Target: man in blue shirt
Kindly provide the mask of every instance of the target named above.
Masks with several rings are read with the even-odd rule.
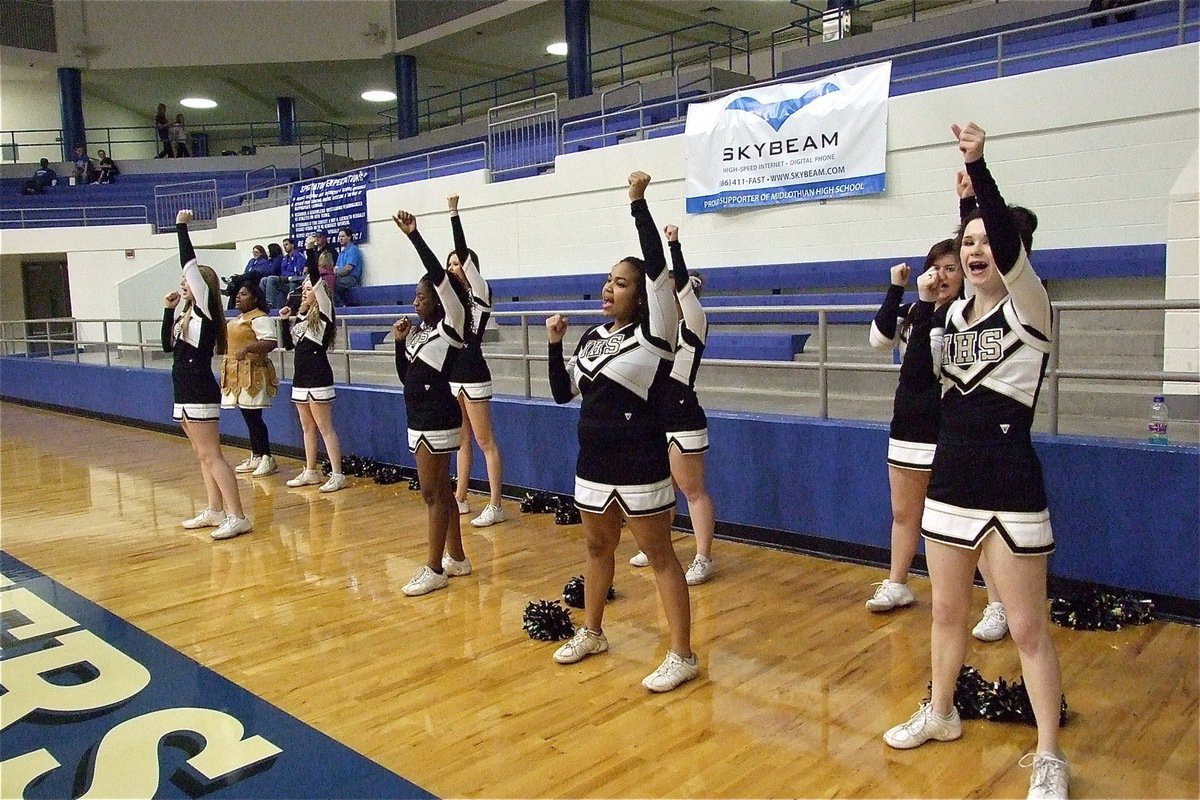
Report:
[[[280,275],[273,275],[263,278],[262,284],[269,308],[280,309],[286,302],[288,297],[302,282],[305,276],[306,258],[304,251],[296,247],[293,239],[286,238],[281,242],[284,253]]]
[[[38,169],[33,173],[33,177],[26,181],[22,193],[29,195],[42,193],[46,188],[55,184],[57,176],[55,171],[49,166],[48,159],[42,158]]]
[[[363,261],[360,249],[354,244],[352,231],[347,227],[342,227],[338,233],[338,241],[340,248],[335,267],[334,301],[336,306],[344,306],[346,290],[361,285]]]

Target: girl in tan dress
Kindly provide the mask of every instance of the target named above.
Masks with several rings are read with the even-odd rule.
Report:
[[[277,471],[277,463],[271,454],[268,430],[263,419],[263,409],[268,408],[277,392],[279,382],[273,364],[267,355],[278,346],[275,324],[268,315],[265,298],[258,284],[243,284],[235,296],[235,307],[241,314],[227,324],[228,347],[221,365],[221,408],[239,408],[246,423],[251,445],[251,456],[234,468],[237,473],[250,473],[254,478],[269,475]]]

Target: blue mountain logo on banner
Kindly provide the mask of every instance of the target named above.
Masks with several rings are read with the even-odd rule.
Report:
[[[840,90],[836,84],[826,82],[820,86],[810,90],[800,97],[787,99],[776,103],[764,104],[752,97],[741,97],[731,102],[725,109],[746,111],[762,118],[776,131],[778,132],[787,119],[820,97]]]

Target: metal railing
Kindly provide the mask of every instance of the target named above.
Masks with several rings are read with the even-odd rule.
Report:
[[[488,109],[488,133],[487,164],[493,176],[520,171],[552,169],[559,150],[559,115],[557,94],[547,94]]]
[[[215,179],[169,184],[160,184],[155,187],[155,216],[154,223],[156,232],[164,232],[174,230],[176,215],[180,210],[189,209],[194,212],[194,220],[191,226],[195,229],[216,228],[219,212],[219,203],[217,195],[217,184]]]
[[[0,322],[0,353],[6,356],[44,357],[54,360],[94,363],[92,357],[102,349],[104,365],[112,365],[113,353],[136,351],[140,368],[147,368],[147,352],[162,352],[158,336],[162,320],[142,320],[57,318]],[[1043,386],[1040,408],[1046,415],[1050,434],[1059,433],[1062,382],[1068,379],[1086,381],[1200,384],[1200,374],[1154,370],[1061,368],[1063,313],[1130,311],[1199,311],[1200,300],[1187,300],[1074,301],[1053,303],[1053,327],[1061,333],[1053,338]],[[814,351],[811,360],[791,361],[724,359],[703,359],[704,373],[719,367],[816,373],[817,417],[830,417],[830,377],[836,374],[869,373],[898,373],[898,364],[830,360],[830,325],[830,315],[851,312],[875,313],[877,305],[803,304],[791,306],[725,306],[705,309],[711,318],[732,314],[812,313],[817,316]],[[351,328],[388,329],[398,314],[340,315],[337,319],[340,340],[348,346],[329,350],[330,361],[345,370],[346,384],[374,383],[368,363],[393,360],[392,352],[349,348]],[[519,361],[523,397],[533,397],[534,365],[548,362],[542,323],[553,310],[495,311],[492,317],[520,319],[520,352],[487,352],[487,359],[492,362]],[[281,349],[271,354],[281,379],[288,377],[287,362]],[[133,340],[112,337],[114,327],[135,333]],[[80,336],[83,328],[99,329],[99,338]],[[531,329],[536,333],[539,351],[534,351]],[[579,318],[579,310],[561,312]],[[764,394],[778,394],[764,388]],[[1081,330],[1079,336],[1092,335]]]
[[[119,205],[64,207],[0,208],[0,228],[21,228],[44,227],[110,225],[119,224],[144,224],[149,222],[148,206],[133,204],[129,205]]]

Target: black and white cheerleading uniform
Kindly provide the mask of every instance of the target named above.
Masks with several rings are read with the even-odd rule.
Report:
[[[974,299],[958,300],[931,316],[933,362],[940,367],[942,394],[941,426],[922,522],[923,535],[930,540],[973,549],[991,532],[1000,535],[1015,555],[1034,555],[1052,553],[1054,545],[1041,466],[1030,440],[1035,407],[1050,350],[1051,310],[1048,296],[1028,259],[1005,203],[982,158],[966,166],[975,189],[993,257],[1009,293],[992,311],[971,323],[966,322]]]
[[[895,349],[899,351],[901,365],[899,382],[895,393],[888,445],[888,464],[899,468],[927,472],[931,469],[939,431],[941,388],[936,380],[930,379],[934,369],[929,341],[930,329],[927,324],[914,331],[909,316],[917,311],[913,304],[902,304],[904,286],[891,285],[872,323],[869,336],[870,344],[877,349]],[[914,335],[918,341],[909,341]]]
[[[669,242],[672,261],[672,275],[681,314],[677,329],[675,354],[669,375],[656,388],[660,418],[665,430],[668,449],[675,447],[682,455],[705,453],[709,448],[709,441],[706,416],[694,389],[696,377],[707,339],[708,321],[687,271],[680,242]]]
[[[482,340],[493,306],[490,286],[482,277],[476,264],[467,251],[466,241],[458,214],[454,213],[451,217],[455,248],[469,286],[470,304],[464,326],[464,345],[453,360],[449,380],[451,391],[455,397],[464,396],[470,401],[482,401],[490,399],[493,394],[491,373],[482,351]]]
[[[282,342],[285,349],[294,350],[294,370],[292,386],[292,399],[293,403],[331,402],[335,399],[334,378],[327,352],[332,345],[336,335],[333,305],[326,283],[321,277],[314,261],[308,268],[307,282],[314,287],[315,303],[303,315],[293,315],[281,329]]]
[[[212,362],[219,326],[224,324],[224,318],[217,320],[210,318],[210,289],[200,273],[196,255],[185,224],[177,223],[176,227],[184,279],[193,299],[185,310],[165,308],[162,324],[162,346],[164,351],[173,353],[172,377],[174,405],[173,420],[214,421],[219,419],[221,392],[212,370]]]
[[[650,396],[652,384],[670,367],[677,318],[672,280],[667,271],[661,240],[644,199],[630,203],[646,264],[647,320],[611,330],[613,323],[592,327],[583,335],[569,364],[564,365],[562,342],[549,345],[549,378],[555,402],[567,403],[577,394],[583,395],[578,427],[579,448],[575,486],[575,503],[583,512],[602,513],[615,501],[628,516],[652,515],[675,507],[665,435],[659,415]]]
[[[397,373],[403,383],[408,429],[408,447],[414,454],[422,444],[432,455],[455,452],[460,447],[462,419],[460,406],[451,391],[449,380],[454,361],[462,349],[466,309],[451,283],[453,279],[444,269],[417,230],[408,236],[417,251],[434,286],[444,311],[443,319],[430,327],[423,323],[412,329],[403,343],[397,342],[395,358]]]

